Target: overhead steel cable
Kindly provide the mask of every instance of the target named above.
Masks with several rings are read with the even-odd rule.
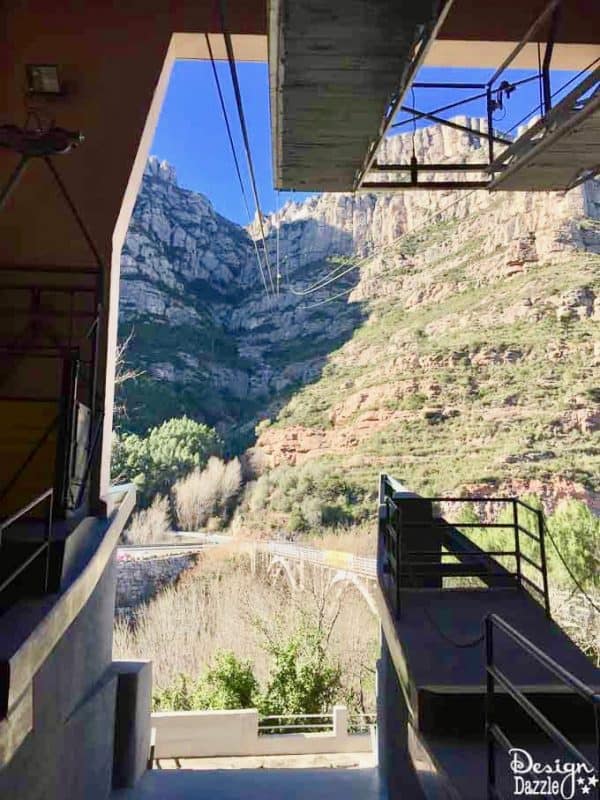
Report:
[[[230,35],[226,27],[223,0],[219,0],[219,10],[221,30],[225,43],[240,124],[255,203],[261,235],[266,267],[272,292],[275,294],[275,290],[266,240],[262,211],[257,186],[254,167],[244,112],[235,59]]]
[[[237,155],[230,124],[213,53],[208,34],[206,32],[205,37],[218,96],[234,163],[249,223],[253,221]],[[257,243],[255,238],[251,236],[253,243],[256,257],[259,270],[265,291],[268,295],[269,291]]]
[[[442,208],[428,215],[420,226],[404,233],[365,256],[335,275],[326,277],[316,282],[306,289],[302,290],[296,290],[290,286],[290,291],[297,296],[305,296],[320,290],[333,283],[352,271],[359,268],[370,261],[378,255],[384,255],[393,247],[399,244],[406,238],[422,231],[430,221],[439,215],[444,213],[463,200],[467,199],[479,189],[473,189],[463,195],[460,195],[454,200]]]

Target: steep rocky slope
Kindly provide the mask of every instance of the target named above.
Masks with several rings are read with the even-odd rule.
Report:
[[[600,185],[594,181],[565,195],[407,192],[390,195],[324,195],[301,204],[289,204],[267,221],[272,262],[279,228],[281,293],[271,301],[264,296],[253,253],[251,233],[218,216],[205,198],[178,187],[168,166],[150,161],[123,259],[122,330],[135,329],[129,359],[147,374],[127,391],[130,410],[153,394],[141,413],[130,414],[141,425],[186,411],[251,444],[254,424],[262,416],[257,446],[271,464],[298,464],[317,455],[368,481],[382,468],[398,474],[418,490],[436,490],[496,481],[520,490],[535,480],[555,494],[598,490],[600,404],[600,256]],[[478,159],[478,141],[448,129],[430,128],[417,131],[416,148],[421,160]],[[400,135],[387,144],[389,161],[409,158],[410,140]],[[337,281],[307,295],[298,294],[326,276],[341,273],[352,257],[356,266]]]

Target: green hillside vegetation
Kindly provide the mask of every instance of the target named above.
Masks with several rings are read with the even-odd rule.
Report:
[[[581,287],[600,295],[600,257],[582,253],[565,262],[537,264],[525,273],[489,283],[472,258],[461,265],[427,270],[426,279],[453,285],[446,298],[408,307],[403,303],[402,284],[407,274],[402,263],[390,266],[385,280],[398,280],[398,293],[392,300],[372,298],[367,321],[354,332],[353,339],[331,354],[319,380],[302,388],[270,422],[271,429],[297,427],[331,430],[333,408],[340,399],[359,391],[394,385],[397,391],[370,409],[390,411],[389,424],[362,439],[352,452],[328,456],[329,469],[339,469],[360,485],[373,485],[379,471],[388,471],[402,478],[405,483],[421,493],[449,492],[470,483],[497,482],[516,477],[547,479],[557,476],[576,481],[596,492],[600,487],[600,451],[595,437],[568,423],[569,413],[581,408],[598,410],[600,387],[594,353],[597,321],[571,313],[562,319],[557,311],[561,295]],[[533,309],[526,318],[505,318],[504,310],[520,306]],[[355,420],[351,416],[344,424],[350,428]],[[369,408],[357,410],[355,418]],[[426,251],[420,259],[427,264]]]

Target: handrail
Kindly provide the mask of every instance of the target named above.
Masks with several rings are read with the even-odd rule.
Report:
[[[48,513],[46,521],[46,534],[44,542],[8,575],[0,585],[0,593],[10,586],[41,554],[46,553],[46,563],[44,572],[43,593],[47,594],[49,587],[50,559],[50,547],[52,539],[53,511],[54,489],[50,487],[8,518],[0,522],[0,547],[1,547],[4,532],[11,526],[43,502],[48,501]]]
[[[7,528],[31,510],[42,501],[53,494],[53,489],[49,488],[36,497],[36,498],[13,514],[13,515],[5,520],[0,520],[0,535]]]
[[[278,732],[289,732],[300,733],[305,732],[309,733],[326,732],[334,730],[335,724],[333,711],[322,714],[285,714],[260,716],[258,720],[258,730],[260,735],[271,734]],[[308,720],[308,722],[303,722],[303,720]]]
[[[468,497],[446,496],[421,497],[410,492],[403,485],[383,472],[380,477],[380,507],[379,522],[380,536],[379,579],[392,611],[399,615],[402,589],[415,589],[438,576],[443,589],[443,578],[470,577],[479,578],[489,585],[505,586],[518,585],[542,602],[548,615],[550,611],[543,522],[540,510],[513,496]],[[506,522],[484,521],[468,522],[452,521],[438,515],[426,520],[412,520],[400,511],[403,503],[409,504],[413,501],[432,504],[474,503],[502,505],[512,510],[512,520]],[[513,532],[514,545],[483,549],[468,536],[468,530],[485,531],[489,529]],[[435,549],[410,549],[404,533],[411,531],[442,531],[441,544],[431,543]],[[527,528],[519,516],[520,508],[534,514],[535,533]],[[535,553],[522,551],[521,533],[535,542]],[[505,566],[498,558],[513,558],[514,567]],[[448,556],[457,557],[461,565],[448,563]],[[529,574],[522,574],[524,565]]]
[[[498,627],[517,644],[524,649],[557,677],[570,685],[578,694],[585,699],[600,701],[600,695],[563,667],[523,635],[497,614],[491,614],[485,619],[489,621],[489,625]]]
[[[499,744],[507,753],[514,745],[496,720],[494,699],[497,683],[504,691],[547,736],[595,774],[600,774],[600,694],[587,685],[544,652],[497,614],[489,614],[485,619],[486,677],[486,697],[485,712],[486,724],[487,770],[488,797],[502,799],[502,795],[496,784],[495,747]],[[593,712],[597,754],[595,765],[562,733],[495,663],[494,634],[495,627],[546,669],[570,688],[580,697],[590,704]],[[600,794],[600,788],[596,791]]]

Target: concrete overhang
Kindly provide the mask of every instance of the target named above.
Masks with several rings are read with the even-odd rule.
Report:
[[[345,191],[352,189],[356,176],[393,96],[409,77],[408,68],[416,60],[422,30],[433,23],[440,2],[434,0],[332,0],[328,3],[311,0],[272,0],[269,13],[269,49],[272,135],[275,183],[278,188],[305,190]]]
[[[338,0],[271,0],[268,20],[272,134],[275,183],[278,188],[317,191],[350,191],[357,187],[389,122],[390,101],[406,95],[418,66],[497,68],[520,42],[531,23],[542,15],[550,0],[505,0],[500,9],[496,0]],[[597,0],[562,0],[554,38],[552,69],[585,70],[600,54],[600,15]],[[533,40],[524,46],[511,66],[516,69],[537,69],[540,49],[546,48],[546,26],[539,27],[540,44]]]

